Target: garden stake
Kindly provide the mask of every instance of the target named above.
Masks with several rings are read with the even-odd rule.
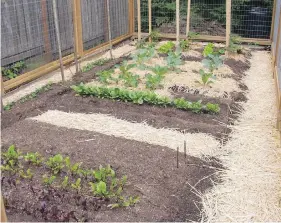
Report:
[[[186,151],[186,141],[184,141],[184,153],[185,163],[186,161],[187,156]]]
[[[110,58],[113,59],[112,48],[112,41],[111,26],[111,22],[110,13],[109,0],[106,1],[107,15],[108,31],[109,44],[110,52]]]
[[[65,82],[64,69],[62,59],[61,45],[60,34],[59,26],[58,17],[57,9],[56,0],[53,0],[53,7],[54,19],[56,34],[58,48],[59,58],[61,73],[62,78],[62,82]]]
[[[179,147],[177,147],[177,158],[176,156],[177,164],[177,168],[179,168]]]

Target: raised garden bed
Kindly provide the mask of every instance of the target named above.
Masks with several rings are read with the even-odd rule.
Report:
[[[181,221],[199,221],[202,204],[196,193],[204,193],[217,178],[216,172],[222,168],[214,157],[198,153],[197,158],[180,152],[170,146],[158,145],[131,138],[101,133],[102,131],[82,130],[83,126],[78,128],[48,124],[36,119],[40,115],[44,115],[48,111],[57,110],[65,113],[79,113],[82,118],[92,114],[100,114],[113,119],[116,123],[122,120],[125,124],[144,123],[158,130],[171,129],[178,134],[198,135],[216,141],[214,147],[227,139],[229,132],[228,126],[238,117],[236,110],[241,110],[240,102],[245,102],[247,87],[243,82],[245,71],[250,67],[249,56],[241,55],[223,61],[223,64],[212,71],[216,78],[211,78],[213,83],[198,84],[203,81],[200,69],[205,69],[200,61],[208,56],[202,55],[205,45],[192,43],[188,51],[182,52],[179,65],[175,58],[167,64],[167,54],[155,56],[135,66],[137,52],[132,52],[135,56],[129,56],[108,61],[94,66],[90,70],[75,75],[72,81],[64,85],[53,84],[41,89],[17,102],[10,104],[2,114],[2,148],[5,152],[12,143],[23,152],[38,152],[45,157],[61,154],[65,157],[69,156],[73,162],[83,162],[83,168],[95,168],[109,164],[119,177],[127,175],[128,181],[124,188],[125,196],[135,195],[140,197],[140,202],[129,206],[112,209],[107,205],[112,204],[110,199],[89,194],[86,183],[82,185],[83,189],[78,192],[73,189],[64,190],[56,184],[47,187],[42,184],[42,175],[49,170],[44,163],[41,168],[28,167],[26,163],[22,166],[30,169],[35,176],[31,179],[23,179],[16,175],[4,170],[2,178],[2,193],[5,200],[9,221]],[[159,81],[148,81],[148,73],[155,76],[155,65],[159,65],[158,71],[164,67],[165,72]],[[84,85],[82,94],[77,87],[82,81]],[[206,105],[212,105],[220,109],[210,110]],[[187,142],[187,149],[192,148],[192,142]],[[156,45],[156,51],[165,42]],[[139,75],[136,79],[129,79],[133,75]],[[148,99],[147,91],[153,96]],[[197,192],[191,189],[195,184]],[[133,100],[134,95],[138,95],[137,100]],[[103,126],[103,131],[111,127]],[[126,71],[120,76],[122,68]],[[141,135],[138,129],[134,133]],[[133,65],[130,69],[123,67]],[[64,173],[59,176],[63,180]],[[215,51],[222,46],[216,46]],[[184,141],[178,143],[183,146]]]

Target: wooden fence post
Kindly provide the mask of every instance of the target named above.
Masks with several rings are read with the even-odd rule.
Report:
[[[274,0],[273,5],[272,20],[271,25],[270,40],[273,40],[273,35],[274,31],[275,23],[274,24],[276,13],[276,0]]]
[[[134,10],[135,10],[134,5],[134,0],[128,0],[129,8],[129,19],[128,23],[129,25],[129,34],[133,35],[133,34],[135,30],[135,18],[134,13],[135,15]]]
[[[47,4],[46,0],[41,0],[42,19],[42,24],[44,45],[45,57],[48,62],[52,61],[52,51],[50,39],[49,34],[48,14],[47,11]]]
[[[180,5],[179,0],[176,0],[176,37],[177,47],[179,46],[180,36],[180,10],[179,12],[180,7],[179,9]]]
[[[187,21],[186,26],[186,36],[188,37],[190,29],[190,19],[191,5],[191,0],[188,0],[187,7],[187,16],[186,21],[187,19],[186,23]]]
[[[226,0],[226,49],[228,49],[230,43],[231,27],[231,4],[232,6],[231,0]],[[226,56],[228,56],[228,51],[226,51]]]
[[[78,57],[82,57],[84,54],[83,43],[82,26],[81,4],[81,0],[73,0],[73,18],[74,32],[75,46],[77,51]]]
[[[1,222],[7,222],[8,221],[7,218],[4,204],[2,194],[1,195]]]
[[[141,1],[139,0],[137,0],[137,4],[138,16],[138,40],[140,43],[141,39]]]
[[[149,24],[149,42],[151,43],[152,40],[150,34],[151,36],[152,28],[152,11],[151,0],[148,0],[148,10]]]

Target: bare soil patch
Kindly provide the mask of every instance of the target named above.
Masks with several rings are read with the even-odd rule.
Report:
[[[9,221],[129,221],[200,221],[201,199],[191,190],[191,184],[202,194],[212,185],[212,181],[216,181],[216,169],[222,167],[211,157],[208,162],[189,156],[185,159],[181,154],[179,158],[179,168],[176,167],[176,152],[167,148],[129,140],[107,136],[95,132],[71,130],[50,125],[25,120],[17,123],[11,127],[2,130],[3,148],[14,144],[24,152],[38,152],[45,156],[49,156],[59,153],[68,156],[75,162],[83,161],[83,166],[88,167],[110,164],[117,172],[128,176],[128,183],[125,187],[128,194],[138,194],[141,200],[133,207],[110,210],[107,206],[108,200],[94,198],[72,193],[56,188],[47,189],[43,187],[40,181],[42,173],[40,169],[31,169],[36,172],[36,177],[32,180],[23,180],[15,186],[15,179],[5,174],[2,178],[2,193],[6,203],[7,212]]]

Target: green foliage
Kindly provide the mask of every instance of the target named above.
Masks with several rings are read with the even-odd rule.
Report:
[[[200,34],[195,32],[189,31],[188,34],[188,40],[190,41],[198,37],[199,35]]]
[[[41,87],[36,89],[36,90],[25,96],[19,100],[21,104],[22,103],[23,103],[31,99],[35,98],[40,94],[44,92],[48,91],[52,89],[52,84],[51,82]]]
[[[101,98],[106,98],[123,101],[128,102],[132,102],[136,104],[143,104],[143,103],[161,106],[172,106],[177,108],[194,112],[198,113],[198,109],[199,105],[198,102],[191,102],[185,101],[184,107],[177,103],[177,99],[173,100],[173,101],[166,97],[159,96],[153,92],[147,91],[132,91],[124,89],[116,88],[109,88],[93,86],[93,87],[89,86],[85,86],[82,82],[79,86],[72,86],[72,89],[78,94],[82,96],[93,96]],[[205,105],[201,105],[201,111],[209,112]]]
[[[2,152],[2,157],[4,160],[4,165],[0,168],[3,170],[10,171],[14,172],[17,167],[18,167],[19,163],[19,159],[21,155],[21,152],[18,151],[14,145],[12,145],[8,148],[7,152]]]
[[[63,189],[66,189],[68,187],[69,181],[69,177],[67,176],[65,176],[61,186],[62,186]]]
[[[208,56],[213,54],[214,52],[214,44],[212,43],[208,43],[208,45],[204,48],[203,55],[204,57],[208,57]]]
[[[90,71],[92,69],[97,66],[101,66],[109,62],[111,59],[101,58],[103,59],[100,59],[96,61],[88,63],[83,67],[82,67],[81,71],[84,72]]]
[[[158,42],[160,37],[160,34],[158,30],[152,30],[152,31],[149,36],[151,38],[152,42]]]
[[[168,53],[168,57],[166,59],[167,64],[168,68],[177,72],[181,71],[180,70],[176,68],[184,63],[183,62],[181,58],[181,51],[177,50],[176,52],[170,52]]]
[[[37,152],[36,153],[30,152],[31,153],[27,153],[24,157],[25,161],[29,162],[35,165],[40,165],[43,161],[43,159],[41,155]]]
[[[82,190],[81,189],[81,178],[78,178],[74,184],[70,184],[72,185],[70,186],[78,191]]]
[[[150,45],[149,45],[144,48],[139,49],[136,53],[131,56],[133,60],[133,63],[137,64],[139,67],[139,68],[143,70],[146,69],[146,65],[145,67],[144,63],[150,60],[158,54],[156,52],[154,46]]]
[[[222,57],[218,55],[209,54],[206,58],[202,60],[203,66],[209,70],[210,72],[214,72],[214,70],[217,70],[221,65],[222,67],[223,62]]]
[[[4,107],[3,109],[6,111],[13,109],[12,108],[15,104],[15,102],[9,102],[11,103],[7,103]]]
[[[170,41],[168,41],[168,42],[164,44],[159,47],[158,52],[163,54],[167,54],[171,52],[175,49],[175,43],[174,43]]]
[[[126,207],[132,206],[139,202],[140,199],[139,196],[130,196],[126,201],[122,196],[121,198],[123,199],[120,199],[119,203],[115,203],[108,206],[111,207],[113,210],[113,208]]]
[[[83,169],[81,168],[82,162],[74,163],[76,164],[71,165],[70,159],[71,158],[67,157],[64,159],[65,165],[68,169],[72,175],[77,175],[82,174],[83,176],[84,172],[83,174]]]
[[[115,171],[109,166],[111,165],[107,165],[105,168],[101,166],[100,166],[98,170],[94,170],[93,173],[94,176],[97,181],[103,181],[105,182],[108,176],[109,177],[115,177]]]
[[[90,187],[91,185],[91,190],[95,196],[106,197],[108,197],[109,193],[108,189],[107,191],[107,186],[105,182],[101,181],[100,181],[96,183],[90,182],[89,183]]]
[[[199,71],[201,76],[201,83],[200,81],[196,81],[199,83],[203,85],[203,86],[207,86],[213,83],[213,81],[209,79],[212,79],[210,78],[215,79],[215,75],[214,77],[213,73],[206,73],[203,69],[199,69],[201,70]]]
[[[241,43],[242,43],[241,41],[241,37],[238,35],[234,35],[233,33],[230,37],[229,47],[226,49],[230,52],[234,53],[238,53],[238,54],[242,52],[242,48]]]
[[[103,84],[109,84],[110,79],[111,80],[114,80],[114,77],[113,79],[112,75],[114,72],[115,71],[111,69],[109,70],[105,70],[97,72],[97,74],[99,81]]]
[[[49,158],[47,162],[46,163],[47,166],[52,170],[53,174],[57,174],[63,169],[65,165],[64,164],[65,162],[63,156],[60,154],[58,154],[54,156]]]
[[[49,177],[47,175],[43,175],[43,183],[47,186],[51,186],[55,180],[56,178],[57,177],[53,175]]]
[[[180,47],[182,51],[186,51],[189,50],[190,46],[190,41],[187,39],[183,39],[185,40],[181,40],[180,43]]]
[[[1,68],[2,75],[8,77],[6,78],[12,79],[16,77],[20,74],[22,73],[22,72],[26,67],[26,65],[24,61],[19,61],[10,66],[4,67]]]
[[[153,75],[151,74],[147,74],[145,75],[146,79],[146,88],[152,90],[154,90],[158,88],[162,88],[163,87],[161,83],[164,78],[164,76],[162,75],[157,74]]]
[[[216,104],[207,103],[206,106],[207,110],[211,113],[215,114],[219,112],[220,110],[219,106],[220,105]]]
[[[154,67],[150,67],[150,69],[154,74],[164,76],[168,71],[168,67],[164,66],[156,65]]]
[[[127,63],[129,62],[125,61],[119,66],[118,67],[120,71],[120,74],[118,78],[118,80],[122,80],[124,82],[125,86],[130,87],[137,87],[139,82],[139,75],[135,75],[129,71],[133,68],[136,67],[136,64],[129,64]]]
[[[28,179],[32,179],[33,177],[33,172],[32,174],[30,169],[27,169],[26,173],[25,174],[24,170],[19,170],[19,174],[21,178]]]

